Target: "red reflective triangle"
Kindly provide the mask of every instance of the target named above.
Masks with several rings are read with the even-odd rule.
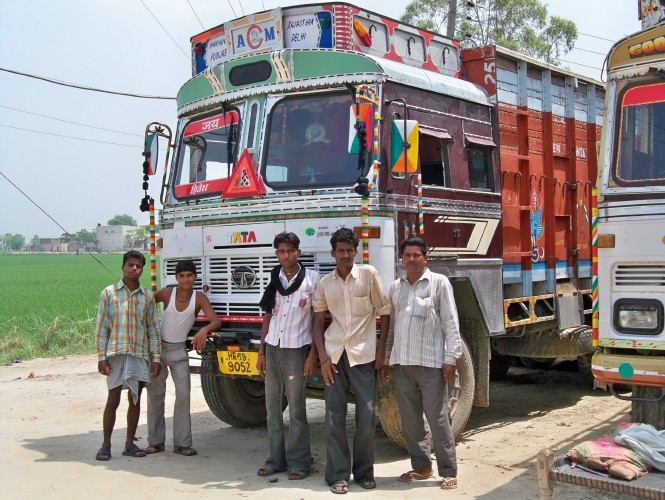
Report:
[[[241,155],[239,160],[234,169],[228,182],[227,189],[222,195],[223,198],[237,198],[257,196],[266,194],[266,189],[262,179],[255,169],[252,155],[246,148]]]

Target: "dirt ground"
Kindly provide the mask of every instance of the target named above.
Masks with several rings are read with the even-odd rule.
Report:
[[[193,375],[192,406],[195,446],[200,453],[194,457],[175,456],[167,444],[167,452],[141,458],[128,458],[121,455],[124,440],[126,401],[121,404],[113,440],[113,460],[100,463],[93,458],[101,443],[101,418],[106,395],[105,381],[96,371],[96,359],[91,356],[54,359],[38,359],[0,368],[0,392],[2,396],[0,437],[3,452],[0,456],[0,474],[3,498],[120,498],[155,497],[166,499],[187,496],[202,498],[274,498],[297,499],[332,498],[323,478],[325,455],[323,401],[310,400],[308,406],[315,462],[312,476],[302,481],[288,481],[285,474],[278,474],[278,482],[271,483],[255,474],[266,458],[267,434],[265,429],[235,429],[217,420],[207,408],[201,390],[198,376]],[[585,388],[577,372],[560,370],[548,372],[511,368],[508,380],[491,384],[491,408],[474,410],[466,430],[457,445],[460,488],[454,491],[441,491],[438,479],[406,485],[395,480],[399,474],[411,468],[405,453],[379,432],[375,441],[377,490],[365,491],[352,483],[350,494],[371,498],[430,498],[537,499],[539,495],[534,457],[541,448],[549,447],[561,454],[582,440],[598,437],[615,424],[628,418],[629,405],[607,394]],[[555,489],[555,497],[570,499],[615,499],[624,497],[564,484]],[[138,433],[140,446],[148,446],[144,398]],[[167,395],[167,408],[174,401],[172,392]]]

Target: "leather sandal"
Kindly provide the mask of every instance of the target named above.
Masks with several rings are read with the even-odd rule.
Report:
[[[189,447],[178,446],[174,446],[173,451],[174,454],[179,454],[185,456],[192,456],[197,455],[198,451],[193,448]]]
[[[165,451],[165,445],[166,444],[162,443],[160,444],[150,445],[146,448],[145,449],[146,454],[153,454]]]

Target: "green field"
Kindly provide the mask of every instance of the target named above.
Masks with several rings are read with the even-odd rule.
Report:
[[[122,254],[75,255],[69,254],[0,254],[0,364],[5,364],[16,358],[25,359],[95,352],[95,318],[100,292],[104,287],[121,279]],[[142,284],[150,286],[149,258],[142,277]]]

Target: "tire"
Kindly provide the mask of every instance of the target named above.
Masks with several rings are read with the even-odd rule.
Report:
[[[457,363],[457,373],[454,384],[449,383],[449,409],[451,417],[451,428],[456,439],[463,431],[470,416],[474,398],[475,380],[472,357],[466,343],[462,340],[462,356]],[[378,378],[377,385],[378,415],[384,431],[393,442],[402,448],[406,448],[393,380],[388,381]]]
[[[204,356],[202,360],[201,375],[201,381],[202,389],[207,405],[216,417],[228,424],[235,427],[245,428],[262,426],[266,424],[265,390],[264,381],[240,377],[220,376],[218,369],[216,358],[212,356]]]
[[[585,354],[577,357],[577,364],[579,373],[584,385],[588,387],[593,388],[594,382],[594,377],[592,371],[592,366],[591,362],[592,358],[592,354]]]
[[[665,397],[659,401],[655,402],[632,401],[631,406],[631,421],[633,422],[653,425],[657,429],[665,429]],[[660,396],[661,392],[661,388],[657,387],[633,386],[632,396],[641,398],[654,399]]]
[[[555,364],[556,358],[536,358],[520,357],[520,360],[525,367],[531,369],[541,369],[546,370],[550,368]]]

